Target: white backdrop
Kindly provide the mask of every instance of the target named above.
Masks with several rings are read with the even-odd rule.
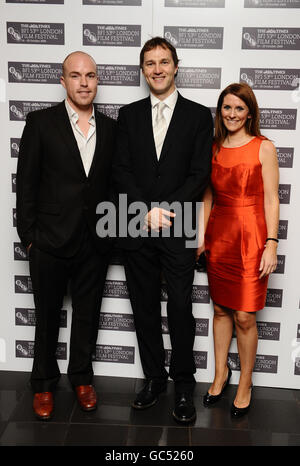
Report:
[[[255,91],[261,111],[261,130],[277,146],[280,169],[280,199],[281,205],[277,272],[270,277],[266,308],[258,313],[259,345],[253,380],[255,385],[294,388],[299,388],[300,365],[299,252],[299,229],[300,188],[298,183],[300,142],[297,136],[299,123],[300,31],[300,0],[8,0],[0,0],[0,53],[1,186],[1,254],[0,273],[1,295],[0,330],[0,370],[30,371],[32,363],[35,315],[26,253],[21,246],[15,227],[15,177],[19,143],[27,112],[55,104],[65,97],[59,82],[61,63],[67,54],[75,50],[85,50],[96,59],[101,79],[96,101],[101,110],[116,118],[120,106],[147,96],[147,88],[138,68],[140,48],[146,40],[156,35],[164,35],[176,46],[180,60],[180,70],[177,80],[178,89],[186,97],[209,106],[214,113],[219,92],[231,82],[247,81]],[[99,335],[94,366],[96,375],[143,377],[123,268],[116,254],[109,269],[101,314]],[[197,321],[197,334],[194,348],[197,367],[196,380],[202,382],[212,381],[214,369],[212,330],[213,312],[205,273],[195,272],[193,299],[194,314]],[[66,372],[71,318],[70,300],[66,297],[62,319],[58,350],[59,364],[62,372]],[[166,315],[166,292],[162,286],[162,320],[167,362],[170,346]],[[238,382],[239,366],[236,341],[233,337],[229,359],[233,372],[233,384]]]

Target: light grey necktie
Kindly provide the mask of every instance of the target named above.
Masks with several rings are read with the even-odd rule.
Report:
[[[156,149],[157,157],[159,159],[166,134],[167,130],[167,122],[163,114],[163,110],[168,106],[163,102],[159,102],[156,106],[157,107],[157,111],[156,116],[154,121],[153,130]]]

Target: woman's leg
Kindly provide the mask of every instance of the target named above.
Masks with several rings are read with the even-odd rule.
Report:
[[[234,403],[235,406],[239,408],[245,408],[250,404],[251,396],[252,374],[256,358],[256,354],[258,341],[258,337],[256,321],[256,313],[245,312],[241,311],[235,311],[234,314],[235,328],[236,326],[237,343],[240,361],[240,368],[241,366],[239,384]]]
[[[214,342],[215,364],[215,377],[213,382],[208,391],[210,395],[218,395],[221,391],[228,374],[227,363],[228,353],[232,337],[233,329],[233,311],[215,304],[214,305],[214,315],[213,326]]]

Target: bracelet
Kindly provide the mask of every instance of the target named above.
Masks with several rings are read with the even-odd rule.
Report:
[[[278,243],[279,243],[279,240],[276,238],[268,238],[267,237],[266,242],[270,240],[274,241]]]

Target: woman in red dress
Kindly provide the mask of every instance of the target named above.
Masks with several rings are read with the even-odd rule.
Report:
[[[244,415],[250,407],[252,382],[252,374],[255,362],[258,339],[256,321],[256,312],[264,307],[266,298],[268,277],[277,267],[277,239],[279,216],[278,184],[279,174],[276,149],[271,141],[261,135],[259,128],[259,111],[255,96],[251,88],[245,83],[236,83],[228,86],[220,95],[217,106],[211,180],[211,184],[204,194],[204,212],[205,242],[198,248],[198,255],[205,249],[209,287],[214,306],[214,319],[213,323],[215,362],[215,378],[203,400],[205,406],[212,405],[219,400],[230,379],[231,371],[227,363],[228,353],[232,337],[233,327],[235,325],[240,365],[240,378],[237,392],[231,408],[231,413],[235,418]]]

